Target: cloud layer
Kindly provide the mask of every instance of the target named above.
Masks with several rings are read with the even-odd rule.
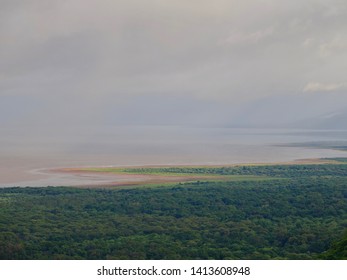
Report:
[[[233,111],[243,104],[266,98],[290,95],[301,98],[297,93],[317,91],[345,90],[347,66],[347,2],[338,0],[269,0],[255,1],[205,0],[177,1],[103,0],[97,1],[73,0],[55,1],[31,0],[25,1],[1,0],[0,21],[0,113],[2,124],[31,125],[39,124],[61,126],[93,123],[102,124],[109,119],[117,119],[117,123],[142,123],[145,118],[151,123],[156,112],[163,122],[173,123],[177,120],[204,124],[219,112],[218,122],[232,117]],[[155,102],[155,109],[149,112],[142,108],[152,108]],[[167,119],[166,112],[171,114]]]

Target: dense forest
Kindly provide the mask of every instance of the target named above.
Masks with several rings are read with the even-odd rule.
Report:
[[[31,188],[0,188],[0,259],[7,259],[347,259],[347,166],[342,160],[339,164],[246,166],[232,167],[187,167],[127,169],[126,172],[143,173],[195,173],[227,175],[256,175],[273,177],[269,180],[219,181],[203,181],[180,183],[158,187],[145,186],[89,189],[61,187]]]

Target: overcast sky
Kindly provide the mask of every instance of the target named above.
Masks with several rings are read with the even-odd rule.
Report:
[[[165,124],[186,123],[232,123],[260,107],[267,120],[272,118],[286,106],[293,106],[293,114],[282,121],[297,120],[298,116],[307,117],[308,112],[312,115],[343,109],[347,101],[347,0],[95,0],[0,0],[0,126],[14,125],[19,126],[41,125],[66,126],[70,124],[97,124],[160,123]],[[277,104],[280,109],[271,111]],[[262,115],[262,111],[256,114],[257,118]]]

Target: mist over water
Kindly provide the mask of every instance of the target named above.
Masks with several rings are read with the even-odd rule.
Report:
[[[179,164],[225,164],[251,162],[275,162],[306,158],[345,156],[345,152],[326,149],[278,146],[276,144],[325,141],[345,141],[347,134],[343,132],[232,129],[215,127],[248,127],[346,129],[347,106],[346,53],[347,37],[347,1],[335,0],[248,1],[205,0],[195,1],[81,1],[14,1],[1,1],[0,20],[0,186],[17,185],[41,186],[74,183],[77,178],[58,177],[44,171],[51,168],[75,166]]]

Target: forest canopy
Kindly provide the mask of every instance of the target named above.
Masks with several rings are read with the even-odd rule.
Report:
[[[300,165],[289,166],[280,165],[207,168],[174,168],[133,170],[129,172],[180,172],[270,176],[272,180],[230,181],[199,181],[151,187],[147,186],[116,188],[83,189],[64,187],[26,188],[0,188],[0,259],[7,259],[346,259],[347,197],[347,165],[342,164]]]

